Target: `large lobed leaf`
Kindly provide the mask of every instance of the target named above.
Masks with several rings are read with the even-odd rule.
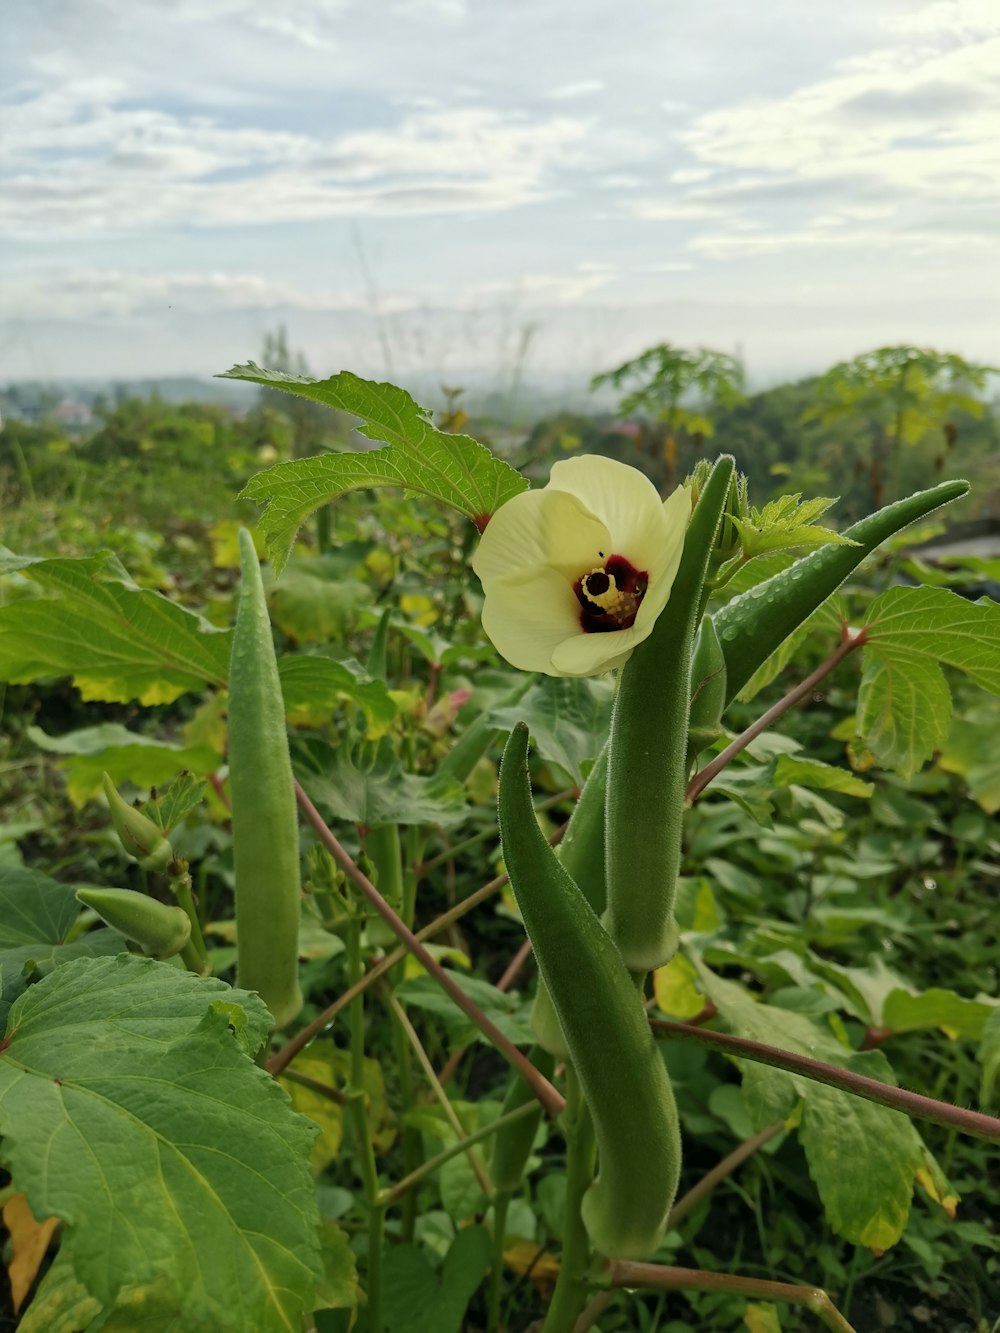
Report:
[[[984,689],[1000,695],[1000,606],[989,601],[971,602],[945,589],[894,587],[874,600],[867,614],[863,674],[858,705],[858,727],[866,745],[879,763],[909,778],[948,738],[952,709],[951,693],[941,665],[958,668]]]
[[[101,557],[33,559],[0,550],[0,573],[18,572],[54,595],[42,598],[21,598],[0,609],[0,679],[20,684],[42,677],[72,676],[84,699],[126,702],[136,699],[145,706],[171,702],[186,691],[202,689],[205,683],[226,684],[231,636],[155,592],[137,588],[116,560]]]
[[[123,1327],[156,1326],[174,1316],[191,1333],[299,1330],[319,1273],[319,1221],[308,1163],[312,1128],[291,1109],[286,1094],[247,1056],[263,1039],[269,1018],[258,997],[150,960],[125,955],[66,964],[31,988],[12,1008],[0,1061],[0,1130],[4,1137],[4,1162],[37,1216],[63,1219],[62,1248],[80,1285],[104,1307],[128,1311]],[[229,1029],[235,1018],[244,1049]]]
[[[907,1116],[802,1076],[741,1059],[744,1101],[757,1128],[790,1117],[800,1105],[799,1137],[829,1224],[841,1237],[881,1252],[898,1242],[909,1216],[914,1180],[925,1164],[925,1147]],[[729,1027],[740,1036],[824,1061],[894,1085],[891,1068],[881,1052],[856,1053],[847,1049],[806,1016],[757,1001],[741,986],[716,976],[697,958],[692,958],[701,985]]]
[[[401,487],[437,499],[467,515],[480,526],[508,499],[528,487],[526,479],[470,436],[442,432],[433,425],[429,412],[417,404],[407,392],[393,385],[364,380],[347,371],[321,381],[269,371],[250,363],[233,368],[220,377],[247,381],[295,394],[362,418],[358,431],[367,438],[389,444],[390,448],[354,453],[338,453],[278,464],[252,478],[241,495],[267,505],[261,520],[270,558],[277,574],[285,564],[298,528],[320,506],[352,489],[383,486]]]

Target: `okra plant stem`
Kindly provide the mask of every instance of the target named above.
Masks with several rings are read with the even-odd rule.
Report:
[[[567,1187],[563,1243],[556,1286],[542,1328],[542,1333],[570,1333],[587,1300],[590,1257],[590,1242],[582,1215],[583,1197],[593,1181],[596,1147],[592,1121],[572,1064],[568,1063],[566,1068],[567,1106],[560,1122],[565,1136],[567,1156]]]
[[[641,1287],[680,1291],[727,1292],[737,1295],[804,1306],[817,1316],[825,1327],[836,1333],[856,1333],[855,1329],[835,1307],[826,1292],[819,1288],[715,1272],[672,1267],[640,1262],[616,1261],[611,1264],[607,1280],[612,1287]]]

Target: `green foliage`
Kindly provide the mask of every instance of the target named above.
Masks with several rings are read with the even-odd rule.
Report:
[[[871,603],[865,623],[865,664],[858,704],[859,731],[867,747],[881,764],[909,776],[947,739],[952,708],[949,688],[940,664],[960,670],[983,688],[1000,695],[1000,606],[991,602],[971,603],[946,590],[931,588],[891,588]]]
[[[138,589],[113,555],[83,559],[37,559],[16,556],[0,547],[0,574],[18,572],[51,596],[21,598],[0,609],[0,679],[15,682],[70,675],[84,699],[128,702],[134,698],[144,705],[167,703],[208,683],[224,684],[228,673],[229,636],[156,592]]]
[[[409,394],[393,385],[365,381],[347,371],[320,382],[263,370],[251,363],[231,369],[225,376],[285,390],[362,418],[359,434],[389,444],[389,449],[353,454],[344,453],[279,465],[251,480],[242,495],[267,505],[260,523],[277,573],[287,560],[296,531],[315,509],[352,489],[392,485],[433,497],[482,524],[507,499],[526,487],[519,474],[470,437],[442,432],[433,426],[428,412],[416,404]]]
[[[60,883],[38,871],[16,867],[0,866],[0,1019],[5,1019],[10,1006],[30,982],[45,975],[58,965],[76,959],[119,953],[124,947],[124,941],[117,931],[102,929],[73,937],[73,929],[80,915],[80,907],[72,887]]]
[[[165,963],[148,966],[74,901],[76,887],[127,889],[164,903],[174,882],[123,857],[97,789],[101,768],[148,797],[139,808],[171,837],[218,974],[234,966],[233,865],[225,764],[226,688],[238,526],[251,510],[231,497],[266,462],[351,447],[348,422],[320,401],[264,385],[249,415],[134,401],[105,410],[96,436],[67,442],[56,428],[18,431],[24,466],[0,447],[4,541],[25,555],[2,555],[0,730],[0,1019],[17,1003],[0,1066],[30,1138],[3,1141],[18,1187],[40,1175],[37,1137],[60,1125],[44,1198],[72,1204],[79,1222],[54,1240],[20,1324],[30,1333],[95,1326],[129,1333],[159,1300],[143,1327],[269,1327],[223,1291],[223,1323],[179,1303],[208,1303],[209,1262],[225,1283],[253,1247],[286,1273],[269,1298],[288,1328],[311,1305],[318,1333],[371,1323],[375,1231],[364,1183],[367,1134],[378,1187],[391,1187],[460,1138],[384,1001],[399,999],[464,1131],[488,1130],[506,1090],[506,1071],[480,1031],[413,959],[390,969],[291,1063],[280,1085],[321,1130],[315,1137],[250,1061],[269,1022],[259,1003]],[[709,606],[720,628],[738,611],[754,634],[773,628],[766,579],[817,560],[854,562],[839,594],[822,601],[754,667],[745,639],[719,641],[743,682],[701,764],[828,658],[847,626],[872,638],[747,748],[686,810],[676,917],[685,951],[655,977],[656,1002],[671,1016],[719,1025],[965,1106],[999,1109],[994,902],[984,890],[1000,864],[997,732],[995,606],[970,601],[996,580],[996,560],[914,554],[895,538],[864,566],[857,548],[826,543],[801,561],[771,552],[744,562]],[[475,529],[402,484],[339,494],[332,526],[304,528],[282,579],[265,578],[295,772],[344,846],[399,904],[415,931],[466,900],[501,870],[494,809],[500,724],[527,719],[534,738],[532,827],[551,837],[575,807],[561,790],[588,777],[606,736],[611,690],[606,681],[531,680],[504,668],[478,629],[478,591],[467,570]],[[1000,1258],[992,1217],[1000,1204],[980,1143],[932,1125],[921,1126],[814,1082],[664,1038],[660,1043],[685,1137],[681,1196],[771,1117],[785,1126],[685,1215],[653,1258],[663,1263],[824,1287],[859,1329],[876,1319],[969,1331],[988,1316]],[[459,1149],[385,1210],[383,1325],[488,1328],[488,1265],[497,1272],[497,1323],[514,1331],[540,1318],[573,1237],[574,1197],[562,1123],[529,1120],[516,1156],[501,1257],[483,1243],[495,1215],[467,1153]],[[820,526],[823,501],[774,500],[774,489],[844,497],[837,513],[867,512],[869,447],[888,448],[889,407],[797,425],[816,388],[805,381],[724,405],[692,387],[677,424],[682,470],[710,423],[749,474],[755,502],[734,515],[778,535]],[[298,942],[305,1022],[318,1019],[391,944],[303,820],[308,869]],[[427,945],[476,1005],[522,1050],[531,1043],[532,966],[504,975],[524,939],[513,896],[496,889]],[[92,1087],[138,1096],[141,1076],[145,1104],[171,1118],[164,1159],[185,1174],[177,1195],[188,1210],[197,1188],[183,1154],[197,1151],[248,1209],[255,1239],[215,1253],[248,1220],[203,1209],[193,1225],[206,1266],[165,1265],[160,1287],[142,1269],[180,1239],[151,1151],[126,1164],[120,1146],[149,1142],[134,1107],[102,1103],[116,1151],[92,1132]],[[974,478],[974,503],[988,508],[997,441],[995,413],[980,403],[952,407],[954,449],[933,429],[899,453],[902,486],[926,487],[957,470]],[[719,1333],[766,1317],[742,1295],[619,1291],[599,1319],[607,1333],[688,1326]],[[635,433],[585,418],[543,424],[513,448],[533,477],[570,444],[635,460]],[[559,853],[603,906],[602,818]],[[119,1207],[137,1207],[148,1246],[135,1267],[132,1241],[106,1244],[121,1215],[91,1176],[97,1144]],[[91,989],[78,967],[155,976],[157,1013],[133,1006],[135,987]],[[424,427],[411,417],[383,450],[345,456],[407,470]],[[886,687],[876,718],[896,739],[855,738],[860,676]],[[31,1066],[18,1065],[19,1015],[41,1013]],[[618,782],[636,831],[647,807],[633,770]],[[365,859],[375,829],[389,831],[399,864]],[[815,1318],[780,1305],[782,1328],[803,1332]],[[55,1120],[57,1094],[88,1107],[80,1118]],[[118,1309],[94,1298],[95,1282],[119,1281]],[[363,1125],[336,1099],[363,1088]],[[286,345],[265,363],[299,372]],[[713,986],[720,1014],[705,1016],[705,985]],[[474,1149],[485,1168],[493,1161],[489,1136]],[[663,467],[647,454],[638,461],[659,481]],[[927,504],[961,493],[949,482]],[[744,554],[734,527],[727,557]]]
[[[228,1009],[236,1004],[246,1012],[253,1041],[261,1041],[268,1019],[259,999],[158,964],[124,956],[66,963],[19,998],[9,1016],[4,1060],[0,1064],[0,1116],[6,1164],[38,1217],[58,1216],[64,1221],[63,1252],[71,1259],[76,1278],[103,1307],[125,1306],[133,1322],[180,1313],[190,1329],[288,1329],[310,1303],[311,1278],[318,1273],[318,1222],[307,1162],[310,1133],[279,1090],[238,1048],[229,1030]]]
[[[910,1208],[914,1178],[925,1162],[922,1142],[907,1117],[808,1079],[749,1061],[743,1063],[743,1100],[757,1129],[800,1112],[799,1136],[830,1227],[850,1241],[877,1250],[885,1250],[900,1240]],[[887,1082],[893,1081],[890,1067],[881,1053],[854,1054],[805,1016],[755,1001],[742,987],[715,976],[700,960],[694,959],[699,981],[732,1030],[750,1039],[814,1058]]]

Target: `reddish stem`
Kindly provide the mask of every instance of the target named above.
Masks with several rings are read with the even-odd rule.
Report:
[[[649,1020],[653,1030],[668,1036],[696,1042],[738,1057],[766,1064],[828,1085],[896,1110],[993,1142],[1000,1142],[1000,1119],[933,1099],[830,1064],[749,1039],[681,1023],[659,1020]]]
[[[688,785],[686,795],[688,802],[693,803],[720,772],[758,736],[768,729],[783,713],[809,695],[820,681],[833,670],[849,653],[862,646],[866,640],[866,629],[862,628],[855,636],[844,625],[841,643],[827,659],[799,684],[789,691],[700,771],[695,776]]]
[[[550,1117],[556,1118],[564,1108],[565,1099],[527,1058],[469,998],[449,974],[431,955],[389,905],[368,878],[360,869],[325,823],[301,785],[296,780],[295,789],[299,805],[321,841],[352,882],[390,927],[406,947],[421,963],[464,1013],[485,1033],[496,1048],[521,1074]]]

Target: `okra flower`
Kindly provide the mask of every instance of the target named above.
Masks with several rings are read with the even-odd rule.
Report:
[[[602,456],[585,455],[555,463],[547,487],[514,496],[491,517],[472,562],[486,594],[482,617],[484,630],[502,656],[514,667],[556,676],[591,676],[620,666],[649,634],[668,599],[678,567],[691,510],[690,493],[681,486],[663,503],[652,483],[638,470]]]

